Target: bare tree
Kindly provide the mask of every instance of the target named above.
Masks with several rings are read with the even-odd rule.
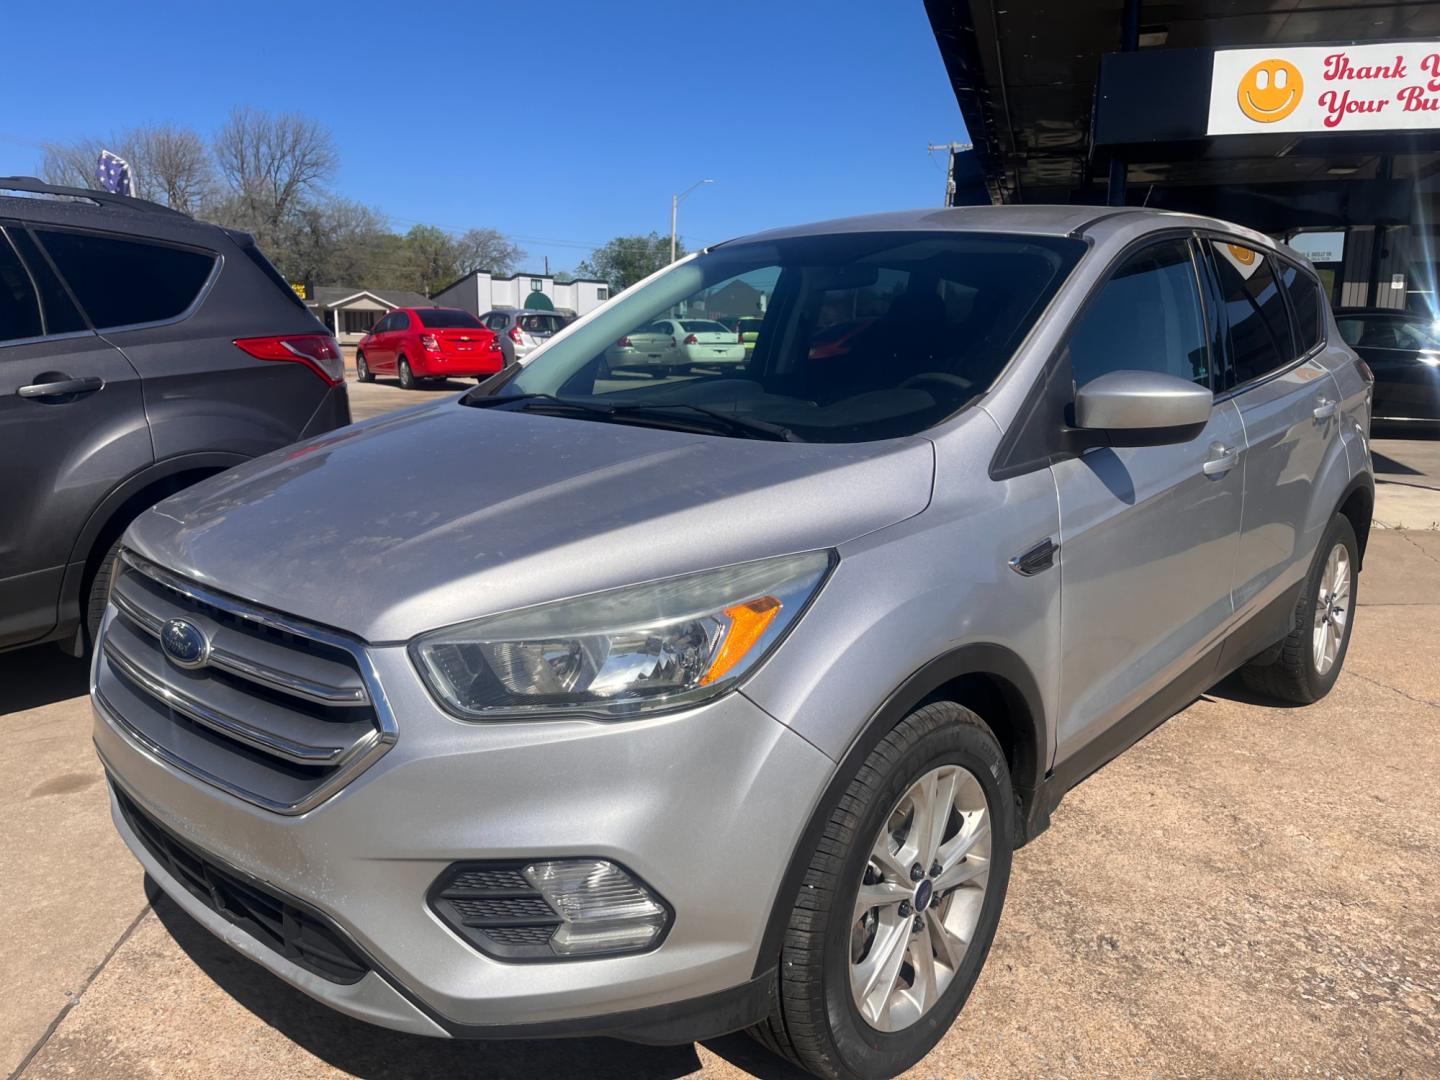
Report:
[[[513,273],[525,255],[524,251],[498,231],[487,228],[472,228],[458,238],[456,251],[459,273],[466,274],[479,270],[498,275],[507,275]]]
[[[281,231],[288,217],[308,200],[319,196],[336,169],[338,157],[330,132],[318,122],[293,113],[277,115],[253,108],[236,108],[215,137],[213,151],[217,167],[230,192],[229,207],[241,220],[236,223],[253,231],[264,245],[282,240]]]
[[[86,188],[96,188],[96,166],[101,149],[108,149],[130,163],[134,195],[192,214],[203,211],[212,193],[214,176],[207,150],[201,137],[192,130],[171,125],[130,129],[105,139],[89,138],[66,144],[46,144],[40,173],[48,182]]]

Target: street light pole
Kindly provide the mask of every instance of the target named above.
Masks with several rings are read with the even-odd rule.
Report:
[[[702,179],[683,192],[676,194],[672,194],[672,207],[670,245],[670,263],[676,261],[678,204],[692,192],[703,185],[714,183],[714,179]]]

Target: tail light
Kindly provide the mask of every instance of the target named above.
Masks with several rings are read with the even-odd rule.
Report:
[[[512,341],[518,344],[523,343],[522,338],[522,333],[518,324],[511,327],[508,334]]]
[[[339,346],[333,336],[326,334],[295,335],[234,339],[233,344],[254,358],[267,361],[292,362],[304,364],[330,386],[342,385],[344,381],[344,362]]]
[[[419,339],[422,347],[427,351],[436,352],[440,351],[440,347],[435,335],[431,334],[422,334]]]
[[[629,348],[633,346],[628,336],[622,336],[616,343],[616,347],[621,348]]]
[[[683,343],[684,345],[689,346],[698,344],[698,340],[695,334],[691,334],[684,338]]]
[[[1375,381],[1375,377],[1373,371],[1365,360],[1356,357],[1356,363],[1357,369],[1366,383],[1373,385]]]

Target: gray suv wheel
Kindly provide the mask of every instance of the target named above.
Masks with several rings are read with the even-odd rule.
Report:
[[[1013,840],[1013,799],[1007,762],[992,733],[974,712],[943,700],[915,710],[877,744],[832,811],[789,919],[770,1018],[750,1030],[762,1044],[821,1076],[859,1080],[895,1076],[918,1061],[944,1036],[976,981],[997,926],[1007,886]]]

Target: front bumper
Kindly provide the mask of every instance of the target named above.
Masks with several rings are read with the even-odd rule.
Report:
[[[334,797],[304,815],[284,817],[245,803],[150,756],[97,707],[95,744],[116,785],[182,844],[329,921],[374,969],[350,985],[322,978],[292,962],[191,895],[141,843],[116,806],[116,827],[153,878],[178,904],[223,939],[306,993],[351,1016],[412,1033],[484,1036],[607,1033],[651,1041],[692,1038],[745,1025],[765,1006],[759,944],[794,846],[833,767],[831,760],[737,693],[687,712],[612,725],[577,721],[475,724],[455,721],[432,704],[401,648],[380,648],[372,656],[397,720],[400,737],[392,750]],[[503,962],[484,956],[445,926],[424,901],[438,874],[457,860],[583,856],[608,857],[632,869],[673,907],[675,922],[661,945],[648,953],[537,964]]]

